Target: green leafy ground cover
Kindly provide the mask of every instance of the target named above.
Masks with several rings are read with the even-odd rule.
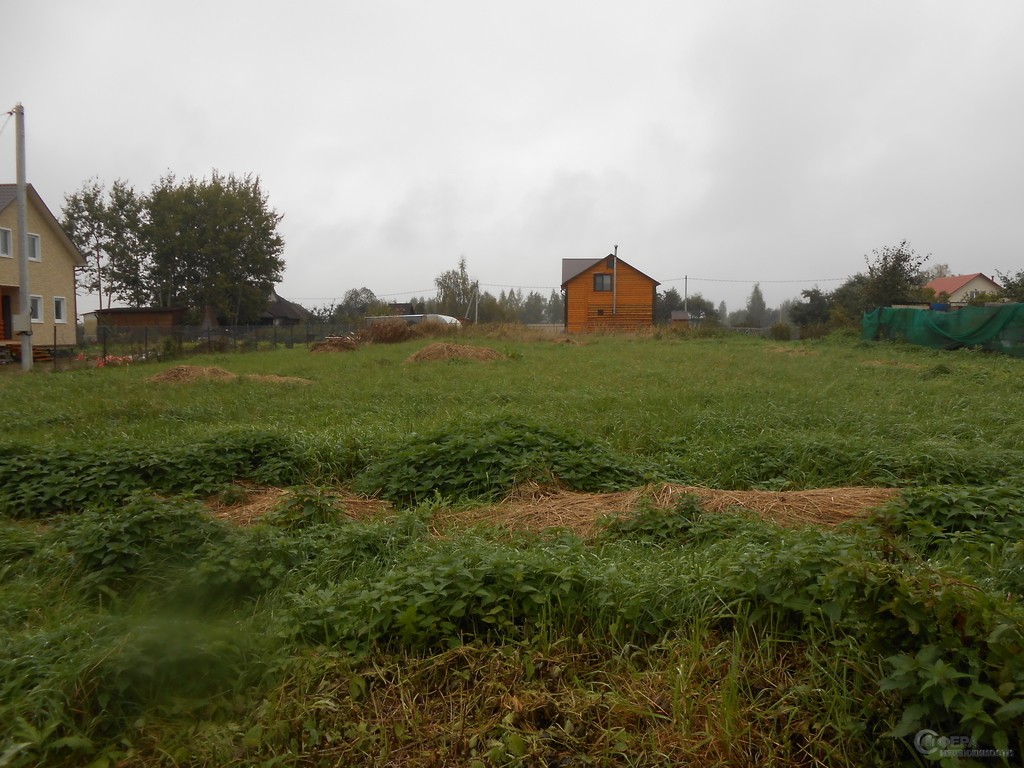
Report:
[[[1024,586],[1024,485],[1021,481],[1024,372],[1020,361],[988,355],[831,341],[771,346],[753,338],[691,340],[600,337],[588,346],[501,342],[510,359],[487,364],[402,362],[425,341],[323,356],[293,350],[188,361],[233,371],[312,378],[313,387],[240,379],[173,386],[145,381],[158,367],[0,377],[9,419],[0,451],[0,765],[539,765],[814,765],[971,764],[968,759],[918,752],[912,742],[921,729],[975,740],[978,749],[1013,750],[1012,758],[978,757],[974,765],[1017,764],[1024,747],[1024,655],[1020,596]],[[832,529],[784,529],[747,514],[706,513],[689,497],[667,512],[642,505],[586,541],[567,531],[525,535],[478,527],[439,539],[429,523],[438,509],[496,498],[528,479],[602,492],[662,481],[774,490],[877,484],[904,488],[902,499],[870,516]],[[262,524],[244,529],[208,517],[196,497],[243,492],[236,481],[298,486]],[[382,494],[397,504],[393,518],[347,522],[333,491],[347,488]]]

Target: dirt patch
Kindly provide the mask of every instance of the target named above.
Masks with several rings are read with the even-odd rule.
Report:
[[[314,343],[309,352],[314,353],[340,352],[355,351],[359,350],[359,343],[355,338],[348,336],[342,337],[328,337],[321,341]]]
[[[308,385],[315,383],[311,380],[297,377],[290,377],[275,375],[246,375],[242,378],[249,380],[254,380],[269,383],[296,384]]]
[[[235,379],[236,375],[221,368],[213,366],[209,367],[184,365],[171,368],[147,378],[146,381],[162,383],[166,382],[179,383],[189,383],[204,379],[221,380],[230,380]]]
[[[216,495],[204,501],[211,516],[229,521],[243,527],[258,523],[262,517],[272,510],[288,493],[288,489],[269,487],[254,487],[247,489],[247,500],[233,504],[223,504]],[[372,518],[390,509],[390,505],[380,500],[338,494],[339,503],[345,516],[353,520],[364,520]]]
[[[594,536],[598,519],[606,515],[621,515],[633,512],[642,496],[648,497],[655,508],[667,508],[681,495],[691,493],[700,496],[707,511],[720,512],[737,507],[750,510],[783,526],[816,525],[836,525],[881,505],[898,494],[897,490],[889,488],[836,488],[778,492],[762,491],[726,491],[666,484],[627,492],[608,494],[591,494],[534,487],[520,490],[502,504],[469,510],[435,513],[434,526],[439,533],[453,525],[472,525],[481,523],[504,526],[510,529],[537,532],[556,527],[567,528],[584,537]]]
[[[817,354],[817,353],[810,350],[787,347],[772,347],[767,350],[776,353],[787,353],[791,355],[803,356]]]
[[[503,354],[491,348],[483,348],[449,343],[437,342],[427,346],[410,356],[405,362],[409,363],[416,362],[426,362],[458,359],[480,361],[486,362],[506,358]]]
[[[893,366],[903,368],[916,369],[920,369],[924,367],[923,365],[893,361],[867,360],[869,361],[863,361],[863,364],[875,366]]]

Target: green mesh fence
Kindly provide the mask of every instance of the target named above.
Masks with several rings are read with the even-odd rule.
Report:
[[[891,340],[902,339],[911,343],[939,349],[956,349],[962,347],[978,347],[1024,358],[1024,304],[1009,303],[994,307],[977,307],[969,306],[949,312],[904,308],[880,308],[865,314],[862,323],[862,340]]]

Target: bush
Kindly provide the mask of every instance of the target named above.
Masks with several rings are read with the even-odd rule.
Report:
[[[780,322],[772,325],[770,329],[770,338],[777,341],[790,341],[792,332],[791,326],[788,323]]]
[[[522,637],[530,628],[556,621],[565,628],[578,627],[582,616],[603,601],[607,608],[614,602],[609,580],[559,557],[558,546],[521,550],[495,545],[460,545],[430,548],[403,567],[391,570],[378,580],[364,583],[351,581],[324,589],[311,590],[294,597],[293,614],[304,636],[317,642],[341,641],[354,651],[376,643],[399,646],[428,647],[444,641],[457,646],[470,636],[497,638]]]
[[[531,422],[506,418],[491,418],[412,436],[370,465],[355,479],[354,488],[359,492],[375,494],[399,503],[417,503],[439,494],[456,498],[494,497],[527,480],[561,482],[573,489],[596,491],[620,490],[641,484],[648,479],[636,463],[615,456],[608,448],[582,436],[543,427]]]
[[[338,497],[326,489],[305,486],[290,489],[285,497],[264,518],[264,522],[290,529],[302,528],[318,524],[337,522],[339,514],[345,510]]]
[[[399,343],[417,338],[421,338],[424,334],[420,326],[410,324],[404,320],[398,319],[369,323],[357,334],[360,343],[375,343],[382,344]]]
[[[94,509],[66,519],[53,532],[53,550],[66,552],[74,569],[82,574],[84,585],[109,585],[147,572],[154,575],[176,564],[184,564],[194,560],[207,542],[224,537],[226,533],[224,526],[210,518],[200,503],[138,495],[116,509]]]
[[[141,491],[174,494],[190,493],[208,495],[223,490],[224,485],[239,480],[278,485],[298,481],[306,468],[306,459],[287,439],[271,433],[238,431],[227,433],[201,441],[156,448],[141,444],[115,443],[82,449],[10,446],[0,449],[0,513],[15,518],[31,518],[62,511],[77,510],[96,505],[110,505]]]

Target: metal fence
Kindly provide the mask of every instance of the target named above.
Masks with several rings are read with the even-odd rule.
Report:
[[[79,330],[79,343],[71,355],[102,359],[117,358],[138,361],[149,359],[215,352],[226,353],[261,351],[283,347],[306,346],[332,335],[346,335],[354,331],[353,326],[345,324],[304,324],[291,326],[258,325],[209,328],[190,326],[97,327],[94,334],[88,336]],[[68,356],[69,350],[56,350],[56,356]]]

